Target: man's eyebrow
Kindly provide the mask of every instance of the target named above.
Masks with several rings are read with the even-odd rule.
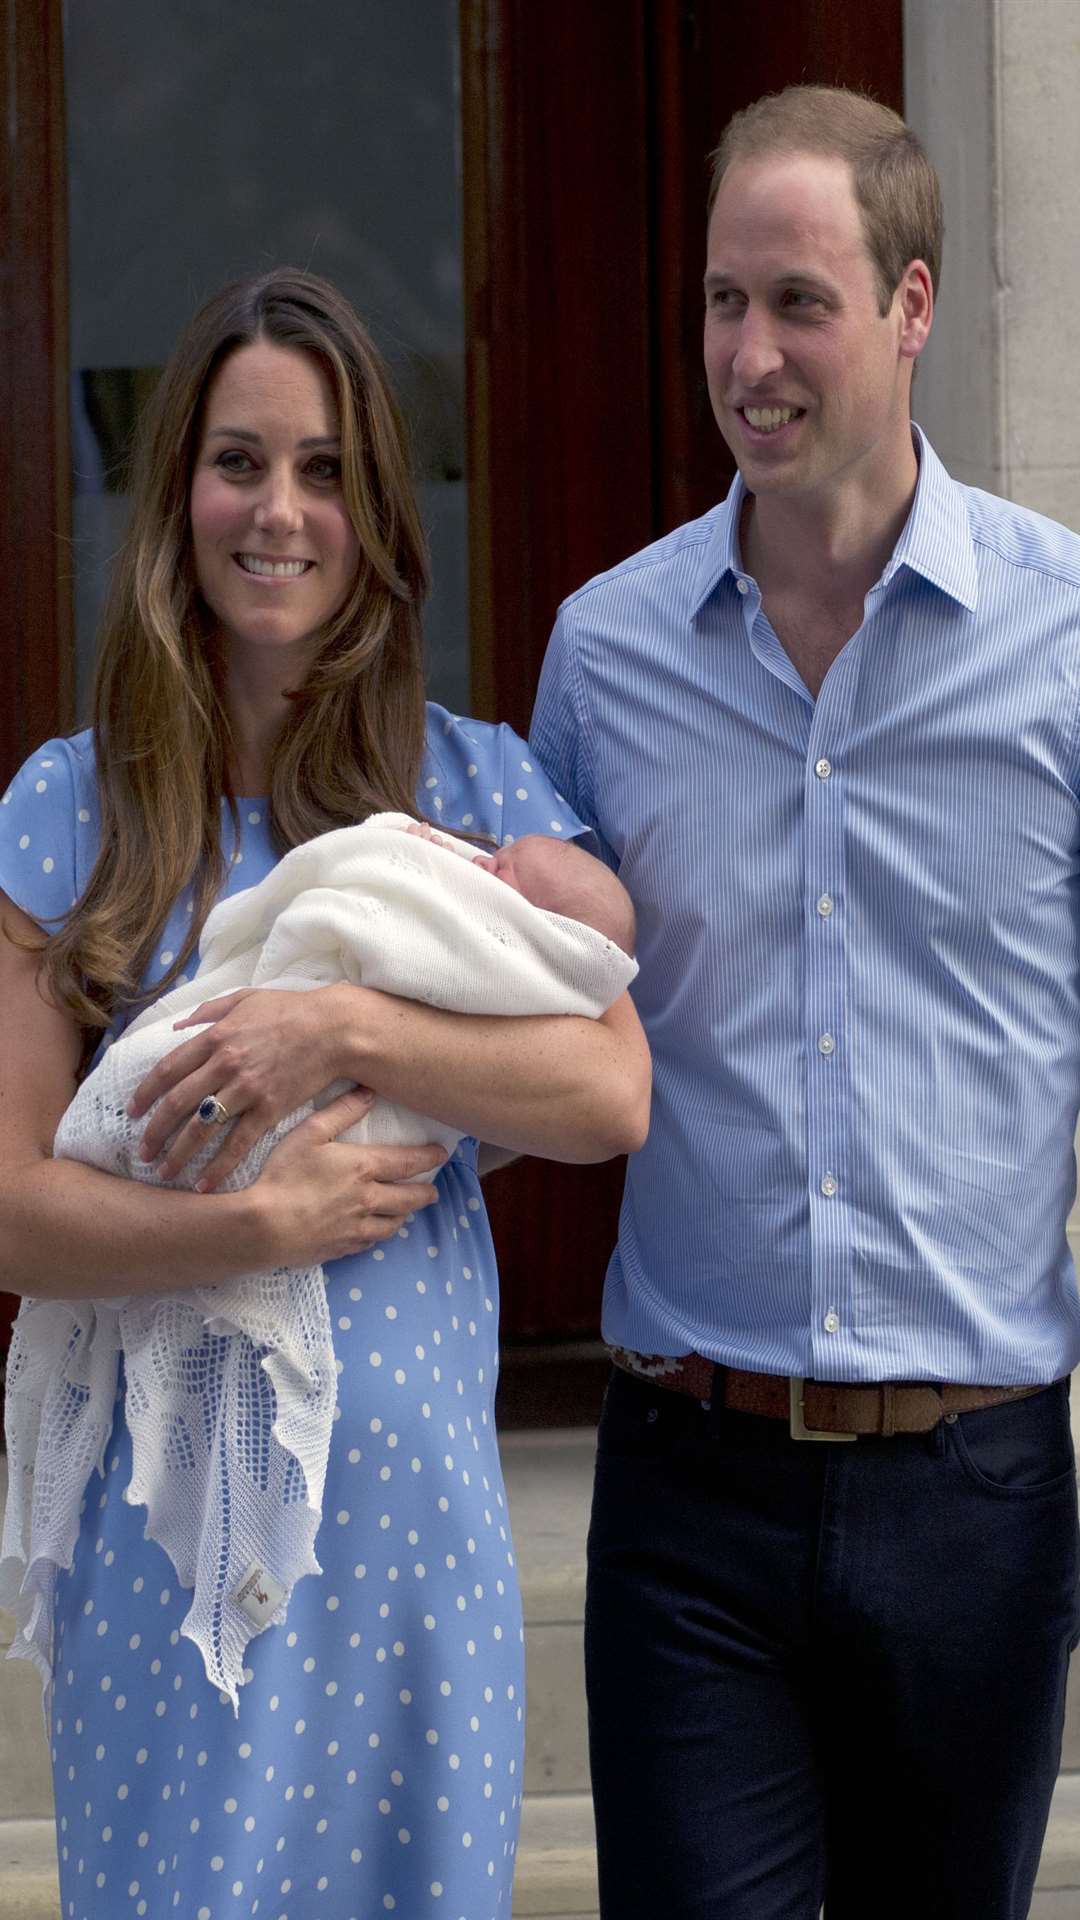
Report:
[[[794,287],[830,297],[834,297],[835,289],[832,283],[810,270],[795,267],[789,270],[784,269],[772,275],[769,282],[771,290]],[[713,269],[707,271],[704,277],[704,287],[708,291],[733,288],[741,284],[740,276],[723,269]]]
[[[220,437],[239,441],[256,446],[262,446],[262,436],[252,431],[226,425],[210,430],[208,438]],[[296,443],[299,448],[306,449],[317,447],[338,447],[340,443],[340,436],[335,434],[305,437]]]

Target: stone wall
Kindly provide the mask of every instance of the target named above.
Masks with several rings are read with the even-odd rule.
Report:
[[[1071,429],[1080,399],[1080,114],[1080,6],[1069,0],[905,0],[905,93],[907,118],[925,142],[943,180],[947,232],[941,303],[915,389],[915,414],[956,477],[1003,494],[1080,530],[1080,444]]]

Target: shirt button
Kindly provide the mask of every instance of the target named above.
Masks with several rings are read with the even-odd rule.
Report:
[[[815,765],[815,773],[818,778],[823,781],[828,779],[831,775],[832,769],[831,763],[828,759],[823,757],[818,760]]]
[[[826,918],[830,916],[833,910],[833,899],[827,894],[823,894],[818,900],[816,904],[818,913],[822,918]]]
[[[830,1198],[834,1196],[838,1189],[838,1183],[836,1177],[829,1171],[822,1178],[820,1184],[820,1190],[825,1197]]]
[[[830,1309],[825,1315],[823,1323],[825,1331],[830,1334],[835,1334],[839,1329],[840,1322],[839,1317],[835,1310]]]
[[[748,593],[748,585],[746,581],[741,578],[737,580],[737,589],[740,594],[745,595]]]
[[[819,1051],[822,1055],[829,1056],[833,1054],[835,1050],[835,1041],[833,1036],[829,1032],[825,1032],[820,1035],[817,1043]]]

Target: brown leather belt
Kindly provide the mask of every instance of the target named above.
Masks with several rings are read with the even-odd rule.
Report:
[[[865,1436],[929,1433],[943,1418],[1024,1399],[1044,1390],[1043,1386],[972,1386],[930,1382],[837,1383],[748,1372],[718,1365],[695,1353],[679,1356],[641,1355],[620,1347],[608,1348],[615,1365],[646,1382],[688,1395],[710,1405],[716,1398],[726,1409],[787,1421],[793,1439],[843,1441]]]

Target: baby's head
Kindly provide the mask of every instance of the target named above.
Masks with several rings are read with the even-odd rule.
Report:
[[[599,860],[573,844],[538,835],[529,835],[501,848],[492,856],[480,856],[476,862],[538,907],[588,925],[632,956],[635,944],[635,917],[630,897],[618,878]]]

